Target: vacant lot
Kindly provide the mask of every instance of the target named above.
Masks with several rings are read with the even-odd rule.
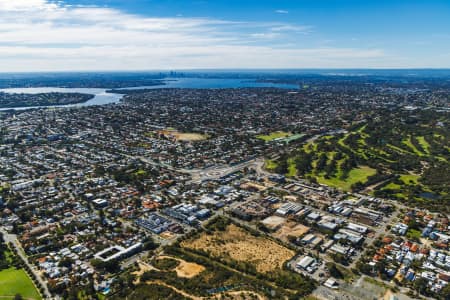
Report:
[[[280,217],[281,216],[272,215],[274,216],[270,216],[260,222],[263,224],[269,229],[272,230],[276,230],[282,226],[286,221],[286,218]]]
[[[25,271],[21,269],[10,268],[5,270],[0,271],[0,297],[11,297],[11,299],[17,294],[21,294],[24,299],[41,299],[40,295],[34,286],[30,278],[26,275]]]
[[[310,228],[301,224],[299,224],[295,222],[288,222],[282,226],[274,235],[277,238],[283,241],[287,242],[289,241],[289,237],[293,237],[297,238],[301,237],[306,234],[309,230]]]
[[[203,233],[197,238],[181,242],[181,246],[185,248],[199,250],[210,253],[210,255],[214,257],[233,260],[239,262],[245,262],[253,265],[258,272],[267,273],[277,269],[281,269],[284,262],[290,259],[294,256],[294,252],[286,247],[280,245],[273,241],[263,237],[258,237],[254,236],[247,231],[233,224],[226,226],[225,231],[215,231],[212,233]]]
[[[197,141],[206,140],[207,138],[207,136],[202,134],[194,133],[177,133],[175,136],[177,140],[184,141]]]
[[[198,141],[205,140],[209,137],[207,135],[196,133],[183,133],[176,130],[162,130],[157,133],[162,134],[169,137],[172,137],[179,141]]]

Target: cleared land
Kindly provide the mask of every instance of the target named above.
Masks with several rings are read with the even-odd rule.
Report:
[[[42,299],[39,294],[32,282],[23,269],[10,268],[0,271],[0,297],[9,297],[13,298],[17,294],[21,294],[24,299]]]
[[[274,235],[277,238],[283,241],[287,242],[289,241],[289,237],[293,237],[297,238],[301,237],[306,234],[309,230],[310,228],[301,224],[299,224],[295,222],[288,222],[282,226]]]
[[[158,131],[158,134],[173,138],[177,140],[178,141],[184,141],[189,142],[206,140],[208,137],[208,135],[206,135],[198,133],[183,133],[176,130],[167,129],[169,130],[164,130]]]
[[[271,230],[275,230],[279,228],[286,222],[286,218],[280,217],[281,216],[272,215],[274,216],[270,216],[260,222],[263,224],[269,229]]]
[[[202,233],[198,238],[181,242],[181,246],[185,248],[209,252],[211,256],[225,259],[229,258],[234,261],[251,263],[258,272],[264,273],[273,271],[277,269],[281,269],[284,262],[292,258],[295,253],[291,250],[278,244],[275,242],[263,237],[256,237],[238,226],[232,224],[227,226],[224,231],[216,231],[211,234],[206,233]]]
[[[293,257],[294,252],[285,247],[268,237],[262,236],[256,231],[241,226],[224,217],[219,217],[209,222],[204,230],[185,240],[168,247],[164,250],[165,254],[156,259],[165,260],[163,265],[169,265],[167,260],[177,260],[180,264],[172,269],[160,270],[144,264],[139,264],[144,269],[133,274],[140,275],[138,282],[142,285],[149,287],[145,283],[171,288],[176,293],[192,299],[245,299],[273,299],[272,293],[276,293],[279,300],[295,295],[300,297],[311,293],[316,284],[308,278],[284,268],[283,263]],[[129,295],[134,291],[130,290]]]
[[[179,263],[175,269],[177,276],[186,278],[190,278],[194,277],[198,275],[205,270],[205,267],[196,263],[188,262],[179,258],[174,257],[170,256],[161,256],[157,259],[172,259],[178,261]]]

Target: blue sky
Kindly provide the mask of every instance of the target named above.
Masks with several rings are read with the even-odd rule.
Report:
[[[277,0],[226,0],[66,0],[62,1],[42,0],[0,0],[0,61],[3,71],[134,70],[212,68],[450,68],[450,1],[426,0],[421,1],[409,0],[372,1],[368,0]]]

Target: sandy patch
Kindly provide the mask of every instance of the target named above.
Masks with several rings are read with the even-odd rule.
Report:
[[[164,232],[159,235],[159,236],[164,239],[167,240],[173,239],[173,238],[177,236],[174,233],[167,231]]]
[[[179,132],[176,130],[161,130],[157,132],[159,134],[176,139],[178,141],[188,141],[186,142],[193,141],[200,141],[205,140],[209,137],[207,135],[196,133],[185,133]]]
[[[158,257],[158,259],[167,258],[176,260],[180,263],[179,264],[174,270],[176,271],[178,277],[191,278],[196,276],[206,269],[205,268],[205,267],[201,265],[194,263],[188,262],[179,258],[170,256],[162,256]]]
[[[206,269],[202,266],[194,263],[190,263],[185,261],[180,261],[180,265],[175,269],[177,276],[181,277],[190,278],[194,277]]]

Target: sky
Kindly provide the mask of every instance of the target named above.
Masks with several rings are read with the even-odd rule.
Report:
[[[155,70],[210,69],[271,69],[330,68],[450,68],[450,0],[214,0],[0,0],[0,72]]]

